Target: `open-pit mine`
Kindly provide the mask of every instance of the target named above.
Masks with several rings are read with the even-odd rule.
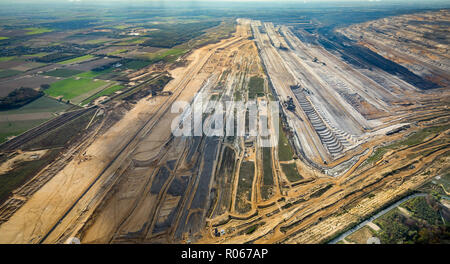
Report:
[[[8,172],[17,161],[38,159],[52,151],[46,148],[22,149],[31,140],[38,140],[61,124],[87,115],[81,134],[62,149],[61,154],[27,180],[0,205],[0,243],[72,243],[75,239],[87,243],[327,243],[390,205],[412,193],[438,175],[449,175],[450,131],[450,74],[449,37],[450,11],[442,10],[389,17],[336,28],[305,29],[290,23],[244,18],[236,19],[234,33],[226,38],[193,49],[174,62],[149,66],[134,74],[131,81],[143,84],[165,81],[165,88],[149,93],[127,91],[78,110],[67,113],[1,145],[2,159],[0,170]],[[269,135],[248,134],[249,123],[262,118],[262,114],[251,115],[247,109],[225,114],[225,119],[241,115],[246,131],[243,135],[176,135],[172,133],[175,120],[182,122],[187,115],[173,110],[174,103],[183,101],[193,106],[201,102],[205,105],[275,102],[279,111],[267,113]],[[203,127],[212,126],[214,111],[202,113]],[[275,144],[261,146],[261,140],[268,140]]]

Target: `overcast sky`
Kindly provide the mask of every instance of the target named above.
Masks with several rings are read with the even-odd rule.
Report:
[[[32,4],[49,3],[55,2],[60,3],[79,3],[92,4],[99,3],[103,4],[108,3],[128,3],[132,4],[150,2],[156,3],[159,2],[175,2],[179,1],[186,2],[206,2],[210,3],[219,2],[271,2],[275,3],[277,2],[281,4],[286,3],[310,3],[322,3],[326,2],[331,3],[377,3],[381,4],[386,3],[386,4],[390,3],[419,4],[439,4],[450,5],[450,0],[0,0],[0,3],[6,4],[15,3],[28,3]]]
[[[200,2],[235,1],[244,2],[253,1],[276,2],[318,2],[425,2],[450,2],[450,0],[174,0],[177,1]],[[103,2],[154,2],[175,1],[173,0],[45,0],[41,2],[84,2],[88,3]],[[38,3],[41,1],[33,0],[0,0],[0,2],[31,2]]]

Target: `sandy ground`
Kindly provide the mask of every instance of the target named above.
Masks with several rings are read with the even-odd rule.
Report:
[[[41,150],[37,151],[34,151],[20,152],[15,156],[12,158],[1,164],[0,165],[0,174],[4,174],[16,167],[22,162],[36,160],[43,156],[49,150]]]
[[[89,219],[90,224],[86,225],[80,224],[79,229],[82,234],[82,243],[99,243],[123,241],[129,241],[140,242],[134,234],[142,234],[140,239],[152,240],[152,230],[155,225],[164,221],[169,213],[174,208],[181,198],[172,196],[164,191],[167,187],[167,183],[162,187],[159,194],[149,194],[144,190],[150,187],[157,169],[152,167],[138,168],[129,166],[126,172],[121,176],[122,180],[116,185],[117,195],[105,200],[103,206]],[[182,91],[177,97],[177,101],[183,101],[190,102],[196,92],[217,74],[225,69],[223,65],[218,65],[214,63],[222,54],[213,50],[218,47],[224,47],[231,44],[230,49],[234,51],[239,43],[240,38],[232,38],[216,46],[205,48],[206,53],[195,53],[188,59],[194,61],[189,64],[196,66],[188,70],[181,68],[175,69],[171,73],[175,79],[165,89],[175,91],[180,87],[184,87]],[[184,150],[186,142],[178,138],[167,147],[170,134],[170,128],[172,121],[179,114],[166,112],[148,133],[142,137],[138,146],[129,156],[134,160],[145,161],[157,157],[158,162],[163,164],[166,160],[177,160]],[[153,98],[147,101],[152,104]],[[171,175],[170,179],[176,176]]]
[[[154,166],[140,167],[135,164],[156,160],[162,164],[173,159],[181,161],[174,166],[186,166],[182,161],[187,142],[180,139],[171,141],[170,124],[178,114],[169,111],[174,100],[191,101],[195,93],[209,80],[215,80],[219,73],[233,65],[231,76],[237,79],[238,74],[247,70],[243,55],[234,60],[225,60],[215,53],[219,48],[238,52],[249,52],[242,43],[250,42],[246,37],[249,28],[238,27],[236,37],[195,50],[188,58],[189,66],[173,69],[170,74],[175,78],[164,89],[173,92],[173,96],[165,97],[144,98],[117,123],[97,139],[86,149],[86,155],[92,158],[84,161],[74,160],[38,191],[6,222],[0,226],[0,243],[57,243],[66,241],[68,237],[81,235],[83,243],[132,242],[171,242],[151,232],[156,223],[162,223],[179,199],[166,193],[168,186],[166,181],[158,194],[148,192],[158,168]],[[357,148],[348,150],[346,156],[333,160],[329,165],[334,166],[355,158],[337,177],[332,177],[313,167],[303,159],[294,160],[303,179],[295,184],[288,183],[280,170],[277,148],[272,149],[274,184],[276,190],[270,200],[262,201],[260,197],[261,181],[261,154],[259,150],[252,151],[249,158],[256,161],[255,175],[252,188],[252,210],[239,216],[234,210],[239,169],[235,172],[231,189],[232,210],[207,221],[207,228],[199,227],[201,236],[196,243],[320,243],[378,210],[388,203],[421,185],[439,173],[444,164],[448,164],[448,131],[441,132],[436,136],[429,136],[421,143],[412,147],[405,146],[385,153],[377,163],[367,165],[365,161],[374,153],[374,148],[386,143],[385,132],[401,125],[415,123],[414,127],[389,137],[389,141],[400,140],[415,130],[433,125],[436,120],[420,121],[447,112],[436,99],[435,95],[421,95],[419,103],[413,89],[405,84],[397,92],[405,92],[404,102],[414,98],[414,105],[392,109],[380,98],[386,94],[383,89],[367,92],[364,97],[382,110],[402,111],[397,117],[384,117],[379,121],[362,120],[346,102],[344,109],[352,119],[354,130],[366,125],[375,125],[379,131],[366,131],[364,136],[354,138],[350,135],[344,134]],[[268,61],[269,74],[283,100],[292,93],[289,84],[294,84],[302,73],[299,68],[306,69],[315,80],[315,92],[320,93],[320,87],[331,89],[325,82],[324,72],[311,62],[301,61],[300,57],[291,60],[273,47],[266,47],[261,58]],[[299,131],[299,140],[306,144],[306,152],[314,154],[319,164],[324,164],[321,155],[327,156],[326,151],[297,102],[297,113],[288,113],[288,124]],[[276,36],[273,25],[265,24],[269,36],[255,36],[262,41],[270,41],[286,45],[286,40]],[[205,213],[199,208],[189,209],[193,196],[183,201],[188,205],[188,214]],[[243,159],[244,142],[235,143],[237,158]],[[226,230],[226,234],[219,237],[214,236],[212,227],[216,223],[220,230]],[[314,50],[309,56],[318,56],[320,60],[329,55],[320,50]],[[321,102],[319,114],[329,116],[326,103]],[[260,224],[252,234],[245,234],[246,228],[256,224]],[[127,239],[142,231],[145,236],[136,241]],[[344,67],[332,57],[326,64]],[[358,79],[354,78],[351,86],[358,86]],[[174,229],[169,227],[168,235],[173,236]],[[171,174],[168,182],[179,176]],[[191,186],[195,193],[197,185],[193,182]],[[241,20],[243,24],[249,25],[251,21]],[[334,97],[330,104],[339,104]],[[422,156],[424,151],[432,151],[426,156]],[[234,218],[222,224],[230,215]],[[340,129],[330,128],[337,133]],[[358,78],[365,78],[358,72]]]
[[[149,119],[155,118],[162,108],[167,106],[168,97],[156,97],[148,101],[144,98],[118,122],[104,134],[100,136],[86,149],[86,154],[92,158],[81,163],[74,160],[70,163],[29,199],[25,205],[21,208],[5,223],[0,226],[0,243],[36,243],[41,242],[53,227],[57,226],[55,234],[76,222],[81,211],[87,210],[86,206],[92,205],[99,201],[95,198],[102,183],[111,177],[128,155],[119,155],[113,166],[105,167],[117,156],[118,151],[125,148],[126,154],[136,146],[126,146]],[[190,64],[186,67],[176,69],[170,72],[175,79],[164,89],[172,91],[180,88],[183,92],[178,99],[189,101],[202,82],[202,75],[190,80],[206,61],[211,48],[226,44],[227,40],[217,44],[206,46],[194,51],[189,57]],[[169,114],[163,118],[164,122],[159,123],[154,120],[146,125],[160,124],[154,128],[153,136],[162,136],[162,138],[152,140],[164,142],[169,134],[170,122],[176,114]],[[49,236],[45,242],[58,240],[59,235]],[[61,218],[69,209],[73,209],[63,222],[59,222]],[[77,200],[76,208],[71,208]]]
[[[385,133],[399,127],[428,116],[439,115],[446,111],[443,102],[437,103],[439,111],[434,112],[434,106],[411,108],[389,107],[388,89],[370,81],[359,71],[351,78],[335,73],[357,89],[360,82],[375,87],[369,91],[357,92],[380,109],[398,115],[369,121],[359,120],[363,127],[369,124],[376,129],[368,129],[362,135],[352,138],[358,147],[347,152],[345,156],[327,164],[331,167],[343,163],[351,157],[357,157],[337,178],[328,177],[321,172],[312,169],[301,160],[297,163],[301,175],[313,180],[298,185],[279,195],[273,197],[262,206],[258,204],[258,209],[249,214],[246,220],[230,220],[223,225],[224,217],[210,220],[210,226],[218,225],[219,229],[227,230],[226,235],[215,237],[210,227],[203,233],[204,237],[197,243],[319,243],[368,215],[375,212],[391,201],[424,183],[439,171],[446,158],[448,147],[441,141],[448,136],[447,132],[442,132],[437,135],[430,135],[414,148],[399,148],[387,151],[377,163],[367,165],[366,160],[374,153],[374,149],[387,141],[401,140],[419,127],[386,138]],[[259,34],[257,28],[263,23],[251,22],[256,39],[263,43],[261,55],[276,90],[282,98],[288,96],[291,90],[285,84],[291,84],[290,76],[294,70],[289,68],[292,63],[287,56],[284,61],[270,43],[282,42],[269,23],[263,24],[269,36]],[[424,99],[419,104],[427,104],[440,96],[438,92],[426,99],[408,84],[384,73],[379,74],[399,86],[392,95],[404,103],[410,100]],[[317,48],[317,50],[308,48],[307,52],[317,56],[320,61],[326,61],[326,65],[336,65],[350,72],[354,71],[341,62],[337,62],[337,58]],[[298,65],[304,67],[318,83],[328,89],[324,81],[328,77],[315,66],[304,59]],[[301,144],[308,158],[313,139],[305,135],[308,130],[298,130],[300,122],[289,122],[289,119],[295,119],[294,115],[288,112],[288,121],[290,126],[300,132],[298,137],[305,137],[309,144]],[[253,234],[242,234],[245,229],[257,223],[261,224]],[[323,193],[317,195],[317,191],[327,186],[332,186]],[[431,151],[425,158],[420,155],[425,151]],[[336,104],[336,98],[325,102]],[[295,206],[285,201],[298,202]],[[425,126],[431,126],[433,121],[429,121]],[[372,198],[364,197],[371,192]],[[424,148],[419,147],[426,144],[432,144]],[[301,87],[311,87],[302,83]],[[302,120],[307,119],[299,113]],[[332,66],[329,72],[335,72]],[[346,111],[353,112],[347,106]],[[443,124],[449,123],[444,119]],[[330,56],[329,60],[323,56]]]

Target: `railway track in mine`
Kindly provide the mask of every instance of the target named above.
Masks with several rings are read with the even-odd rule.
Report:
[[[169,109],[174,101],[178,98],[185,87],[192,79],[195,72],[199,72],[203,67],[217,48],[222,47],[220,46],[210,50],[209,54],[204,58],[204,62],[200,64],[202,66],[193,67],[188,73],[183,76],[184,77],[174,90],[172,96],[167,99],[168,102],[165,102],[163,107],[159,108],[155,114],[148,119],[145,123],[135,134],[120,150],[114,157],[105,167],[93,181],[80,196],[75,201],[69,208],[56,222],[52,227],[43,237],[39,239],[38,243],[42,244],[67,216],[75,207],[84,196],[85,196],[104,174],[107,170],[111,168],[113,164],[119,160],[120,156],[125,153],[129,153],[135,148],[135,144],[144,136],[150,132],[153,128],[159,122],[162,117]],[[105,190],[105,194],[109,189],[110,187],[114,185],[115,181]],[[237,39],[232,42],[233,43],[240,39]],[[150,125],[150,127],[146,127]]]
[[[90,110],[99,108],[96,104],[92,106],[64,113],[56,117],[51,119],[46,122],[23,133],[10,140],[0,144],[0,151],[5,152],[10,152],[15,150],[26,143],[33,139],[37,137],[53,130],[77,118],[86,113]],[[104,103],[112,101],[127,93],[137,89],[155,80],[163,75],[163,73],[151,77],[144,82],[129,88],[120,94],[116,94],[112,96],[108,99],[103,102]]]
[[[0,151],[4,152],[8,152],[13,151],[31,140],[37,137],[53,130],[68,122],[69,122],[77,118],[91,110],[95,109],[97,106],[87,108],[73,111],[65,113],[42,124],[37,127],[33,128],[14,138],[0,145]]]

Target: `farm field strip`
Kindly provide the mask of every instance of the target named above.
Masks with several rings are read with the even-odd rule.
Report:
[[[0,46],[5,47],[0,58],[0,90],[6,110],[0,113],[0,163],[2,187],[0,193],[0,243],[67,243],[76,236],[83,243],[257,243],[378,243],[426,241],[425,232],[440,232],[448,216],[448,200],[440,198],[448,194],[450,140],[448,56],[443,48],[444,34],[443,21],[449,20],[450,10],[440,11],[388,16],[373,20],[366,14],[350,19],[346,26],[338,28],[339,18],[308,18],[206,18],[192,20],[165,17],[118,20],[112,16],[107,24],[98,20],[82,19],[73,24],[60,22],[25,24],[0,28],[8,39],[0,39]],[[175,127],[184,129],[188,121],[191,131],[216,129],[221,105],[226,106],[222,117],[226,124],[234,117],[233,132],[245,127],[244,135],[184,135],[173,134]],[[269,107],[259,105],[256,115],[248,108],[236,110],[232,107],[252,102],[275,101],[280,112],[263,112]],[[191,116],[201,104],[201,123]],[[179,102],[187,102],[188,108],[172,109]],[[16,46],[23,40],[27,40],[27,47]],[[427,24],[433,18],[439,23]]]
[[[53,83],[50,88],[45,90],[46,94],[52,97],[61,97],[67,100],[69,100],[86,93],[90,91],[109,84],[105,81],[101,80],[94,80],[81,78],[77,80],[78,79],[72,78],[67,79],[63,80]]]

